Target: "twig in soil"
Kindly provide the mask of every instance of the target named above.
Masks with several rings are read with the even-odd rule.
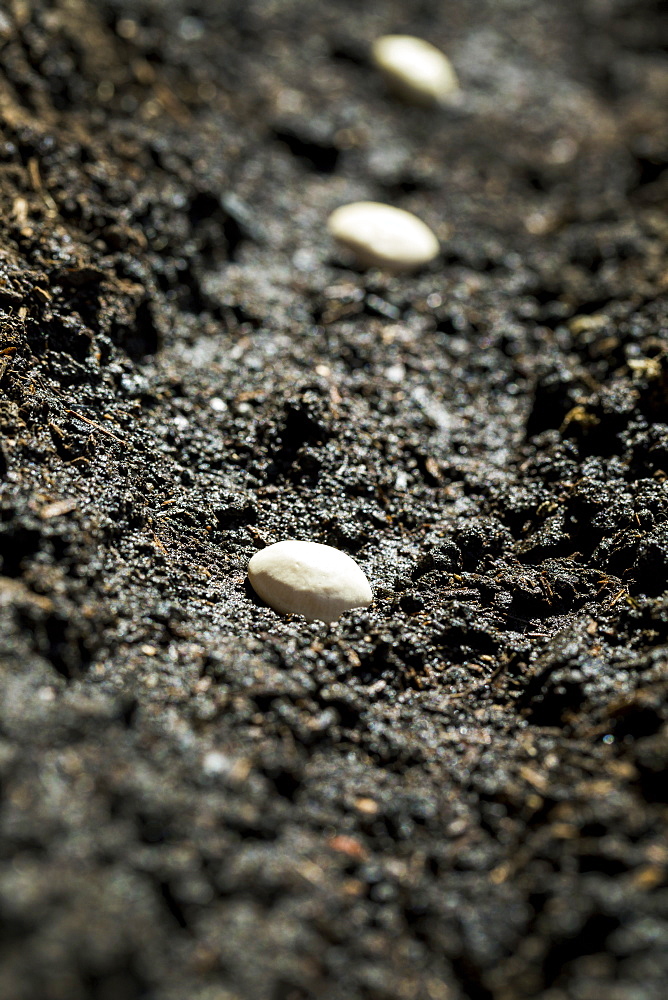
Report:
[[[66,413],[74,416],[93,427],[97,429],[123,446],[127,446],[127,441],[118,437],[96,422],[72,410],[67,410]]]
[[[51,214],[58,214],[58,208],[55,201],[45,188],[42,181],[39,168],[39,163],[35,157],[31,157],[28,162],[28,172],[32,186],[35,192],[41,196]],[[36,290],[42,291],[40,288]]]
[[[628,594],[627,588],[621,588],[618,592],[612,599],[607,608],[612,608],[624,595]]]
[[[158,536],[155,531],[152,531],[153,540],[158,547],[163,553],[167,557],[168,553],[166,546],[163,543]]]

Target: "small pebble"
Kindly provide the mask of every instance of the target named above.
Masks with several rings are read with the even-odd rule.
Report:
[[[277,612],[300,614],[309,621],[318,620],[329,623],[335,621],[345,611],[368,606],[374,598],[367,578],[355,561],[346,554],[328,545],[304,541],[288,540],[273,544],[252,556],[248,568],[248,578],[257,595]]]
[[[414,103],[425,104],[441,103],[451,98],[459,89],[458,79],[450,60],[435,46],[417,37],[405,35],[387,35],[376,40],[372,45],[372,61],[382,73],[393,90],[405,99]]]
[[[361,264],[368,267],[378,266],[396,272],[415,270],[433,260],[439,254],[439,244],[435,235],[426,224],[409,212],[389,205],[375,202],[356,202],[338,208],[330,215],[327,226],[330,232],[341,244],[354,251]]]

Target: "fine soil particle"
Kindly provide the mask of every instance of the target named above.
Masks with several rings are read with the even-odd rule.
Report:
[[[347,0],[5,0],[0,10],[0,997],[18,1000],[664,1000],[668,971],[668,600],[668,213],[668,17],[660,0],[484,0],[351,2]],[[329,626],[272,612],[246,584],[246,563],[262,546],[291,536],[327,544],[350,554],[371,580],[375,602]],[[442,256],[414,276],[357,269],[327,236],[326,219],[338,205],[364,200],[393,204],[420,217],[440,238]],[[369,44],[387,32],[424,36],[453,59],[462,99],[450,109],[413,108],[393,97],[367,59]]]

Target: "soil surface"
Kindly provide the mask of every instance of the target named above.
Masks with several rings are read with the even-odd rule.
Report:
[[[664,1000],[668,975],[668,353],[668,14],[661,0],[380,0],[372,4],[338,0],[5,0],[0,1],[0,997],[18,1000]],[[254,551],[288,536],[332,544],[355,557],[373,583],[374,604],[329,626],[275,613],[252,595],[244,571]],[[415,276],[361,270],[329,241],[324,223],[334,207],[365,198],[413,210],[441,239],[442,258]],[[444,110],[413,108],[393,98],[367,60],[368,45],[380,34],[399,31],[424,36],[450,54],[463,85],[459,101]]]

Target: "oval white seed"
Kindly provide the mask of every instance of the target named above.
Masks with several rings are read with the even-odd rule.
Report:
[[[299,614],[310,621],[334,622],[344,611],[368,606],[373,598],[368,580],[356,562],[346,554],[328,545],[306,541],[286,540],[271,545],[252,556],[248,566],[248,578],[257,595],[277,612]]]
[[[449,59],[436,47],[420,38],[406,35],[387,35],[376,40],[372,47],[372,59],[377,68],[381,71],[389,85],[401,96],[415,103],[428,104],[448,100],[459,88],[457,75]]]
[[[437,238],[428,226],[411,213],[389,205],[375,202],[356,202],[338,208],[330,216],[327,223],[330,233],[343,245],[354,251],[363,267],[379,266],[394,272],[414,270],[428,263],[438,255],[440,247]]]

